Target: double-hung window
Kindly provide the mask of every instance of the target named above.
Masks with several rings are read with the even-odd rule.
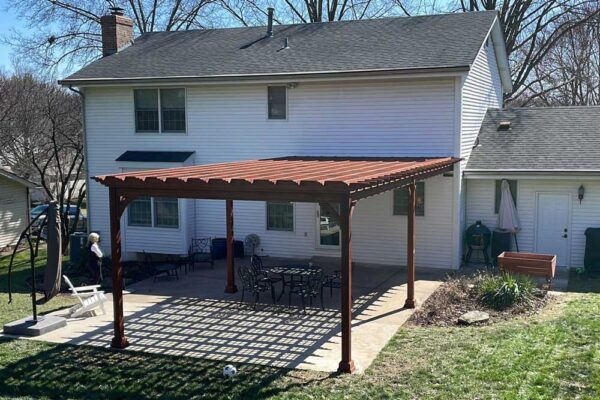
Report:
[[[132,201],[128,206],[127,210],[129,226],[144,227],[167,228],[171,228],[175,229],[179,228],[179,204],[177,198],[162,198],[140,197]]]
[[[134,89],[135,121],[135,128],[137,133],[186,133],[186,112],[185,108],[186,100],[185,88],[167,88],[165,89]]]
[[[393,215],[408,215],[408,188],[404,187],[403,188],[395,189],[393,192]],[[415,216],[424,216],[425,212],[425,186],[424,182],[416,182],[416,201]]]
[[[267,219],[266,224],[267,230],[288,231],[294,231],[294,208],[292,203],[288,202],[266,202],[266,209]]]
[[[283,120],[287,119],[287,90],[286,86],[268,86],[268,120]]]

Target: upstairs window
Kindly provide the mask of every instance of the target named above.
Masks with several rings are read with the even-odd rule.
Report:
[[[408,215],[408,190],[407,186],[402,188],[396,189],[393,192],[393,215]],[[416,182],[416,203],[415,216],[424,216],[425,206],[425,186],[424,182]]]
[[[268,86],[268,119],[277,120],[285,120],[287,117],[287,97],[286,86]]]
[[[159,118],[158,111],[159,107],[158,100],[158,90],[154,89],[141,89],[134,92],[136,132],[159,132]]]
[[[185,89],[182,88],[170,89],[134,89],[135,119],[136,132],[141,133],[186,133],[185,98]]]

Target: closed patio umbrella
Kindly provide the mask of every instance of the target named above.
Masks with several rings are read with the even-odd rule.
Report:
[[[60,292],[62,268],[62,251],[61,232],[59,208],[57,202],[50,202],[47,213],[47,263],[44,276],[43,286],[43,290],[46,302]]]
[[[497,229],[510,232],[514,235],[517,253],[519,251],[518,246],[517,238],[516,234],[520,228],[520,224],[516,207],[511,193],[509,184],[507,180],[503,180],[501,184],[501,199],[498,214]]]

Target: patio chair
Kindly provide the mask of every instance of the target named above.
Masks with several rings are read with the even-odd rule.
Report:
[[[324,284],[323,282],[323,287],[329,287],[330,291],[330,297],[334,296],[333,295],[333,289],[340,289],[341,287],[341,271],[334,271],[334,272],[327,276],[326,277]]]
[[[169,261],[165,263],[161,262],[155,261],[152,255],[143,251],[143,261],[145,268],[149,270],[153,277],[153,282],[156,282],[157,278],[163,275],[167,277],[173,277],[179,280],[178,269],[182,266],[175,262]]]
[[[262,258],[257,255],[252,255],[250,261],[250,266],[253,271],[258,278],[269,283],[269,284],[273,285],[277,283],[284,283],[284,279],[282,276],[270,273],[268,269],[265,269],[263,265]],[[282,286],[282,295],[284,288]],[[280,294],[279,298],[282,296]]]
[[[63,279],[68,286],[71,292],[71,296],[78,298],[80,304],[75,306],[70,309],[70,317],[75,318],[91,312],[101,311],[103,316],[105,313],[105,309],[104,305],[107,299],[103,291],[99,291],[100,285],[95,285],[75,287],[66,275],[63,275]]]
[[[289,290],[289,299],[288,306],[291,307],[292,297],[294,294],[300,298],[302,310],[306,314],[306,300],[308,299],[310,308],[312,307],[313,299],[319,295],[321,310],[324,310],[323,291],[323,286],[327,279],[322,270],[316,270],[307,277],[308,278],[298,281],[294,281]]]
[[[195,270],[195,265],[201,263],[205,263],[209,264],[214,269],[214,262],[212,254],[212,238],[207,237],[205,238],[197,238],[191,240],[191,244],[188,250],[187,268],[191,270]]]
[[[252,267],[247,266],[243,266],[237,269],[242,285],[242,294],[240,304],[243,304],[245,293],[248,292],[253,295],[254,299],[253,305],[253,309],[256,309],[256,305],[259,300],[260,294],[261,293],[270,291],[273,304],[276,304],[274,286],[267,281],[256,275]]]

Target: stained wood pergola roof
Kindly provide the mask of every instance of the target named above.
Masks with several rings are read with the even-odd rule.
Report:
[[[357,200],[399,187],[404,186],[412,181],[424,179],[450,170],[460,159],[448,157],[435,158],[309,157],[292,156],[279,158],[229,162],[223,163],[131,172],[94,177],[93,179],[107,186],[118,189],[121,194],[158,196],[244,200],[264,200],[285,199],[289,201],[312,201],[335,200],[341,195]]]

